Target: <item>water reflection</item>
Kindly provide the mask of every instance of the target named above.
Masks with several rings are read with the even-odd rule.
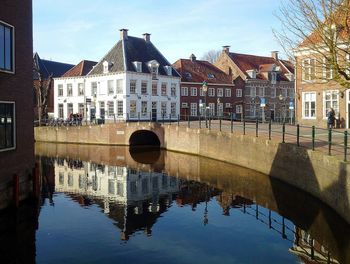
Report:
[[[269,230],[280,237],[280,242],[289,243],[289,252],[303,263],[350,263],[350,227],[330,209],[308,195],[278,181],[272,180],[264,175],[242,168],[207,159],[175,153],[159,151],[154,153],[141,151],[131,153],[127,148],[115,147],[108,147],[38,144],[36,151],[41,165],[43,182],[42,193],[53,207],[55,203],[54,193],[64,193],[74,202],[83,207],[98,206],[105,215],[112,219],[119,232],[121,241],[132,240],[132,237],[140,233],[150,236],[159,219],[165,215],[173,206],[182,207],[189,207],[194,211],[200,210],[202,225],[215,224],[217,217],[211,213],[214,201],[220,206],[222,215],[235,218],[239,214],[250,217],[262,229]]]

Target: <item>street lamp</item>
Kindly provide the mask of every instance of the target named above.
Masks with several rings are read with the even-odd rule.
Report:
[[[278,98],[281,103],[282,110],[281,108],[281,110],[283,118],[283,122],[285,122],[286,112],[286,99],[288,98],[284,97],[281,93],[278,97]]]
[[[207,113],[207,101],[206,103],[207,99],[206,101],[207,98],[206,97],[208,89],[208,87],[207,82],[204,81],[202,85],[202,90],[204,93],[204,100],[205,114],[206,128],[208,128]]]

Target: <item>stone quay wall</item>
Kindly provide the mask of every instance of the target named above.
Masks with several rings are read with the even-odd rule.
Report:
[[[147,130],[152,131],[158,136],[162,148],[172,151],[202,156],[242,166],[271,176],[296,187],[311,194],[331,207],[350,224],[350,163],[343,162],[336,157],[327,155],[318,151],[314,151],[294,145],[245,135],[240,135],[233,133],[194,129],[173,125],[162,125],[150,123],[118,123],[98,126],[68,127],[53,128],[49,127],[41,127],[35,128],[35,139],[39,142],[73,143],[84,144],[115,145],[129,145],[129,139],[134,132],[140,130]]]

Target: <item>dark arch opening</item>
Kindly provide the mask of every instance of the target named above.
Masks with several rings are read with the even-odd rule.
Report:
[[[139,130],[137,131],[136,131],[130,136],[129,143],[130,146],[145,146],[160,147],[160,141],[158,137],[154,132],[146,130]]]

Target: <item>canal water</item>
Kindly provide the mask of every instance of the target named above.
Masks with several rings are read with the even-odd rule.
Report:
[[[170,152],[138,148],[44,144],[36,144],[36,156],[42,182],[40,202],[36,206],[32,227],[25,227],[28,235],[20,240],[24,249],[19,253],[10,251],[6,253],[24,256],[38,263],[306,263],[350,263],[350,227],[331,209],[309,195],[283,183],[251,170],[209,159]],[[8,216],[2,215],[0,220],[5,223]],[[33,210],[24,209],[24,219],[29,210],[33,215]]]

